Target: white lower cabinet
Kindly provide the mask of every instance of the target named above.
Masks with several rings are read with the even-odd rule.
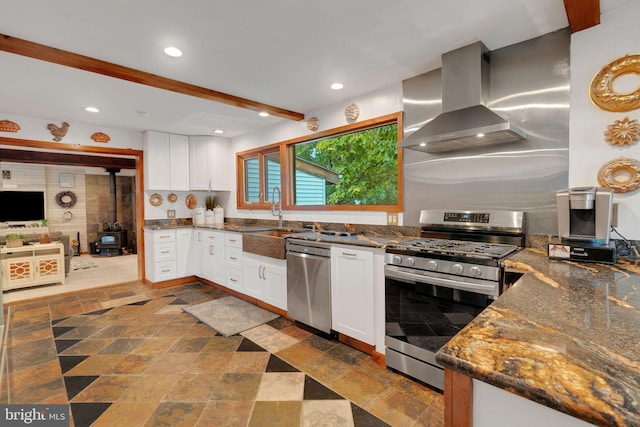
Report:
[[[225,265],[226,261],[225,254],[225,245],[224,241],[225,235],[223,231],[197,230],[196,234],[198,242],[200,258],[200,276],[211,281],[222,285],[226,285],[226,270]]]
[[[286,310],[287,304],[286,260],[275,259],[245,252],[243,253],[244,261],[244,277],[245,293],[249,295],[281,309]]]
[[[332,329],[363,342],[374,345],[375,339],[374,314],[375,310],[374,301],[374,282],[373,278],[374,264],[374,256],[372,251],[362,250],[344,246],[331,246],[331,271]]]
[[[176,274],[177,278],[187,277],[193,274],[193,260],[195,251],[193,247],[192,240],[193,232],[191,228],[186,228],[182,229],[176,229]]]
[[[166,230],[145,230],[144,236],[145,244],[145,264],[146,278],[154,283],[175,279],[177,277],[176,264],[176,232],[173,228]]]
[[[241,293],[246,293],[244,285],[243,268],[242,236],[240,233],[232,232],[225,232],[225,248],[226,258],[225,256],[226,279],[225,283],[228,288]]]

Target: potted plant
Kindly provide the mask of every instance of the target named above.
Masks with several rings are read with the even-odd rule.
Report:
[[[45,232],[41,234],[39,238],[39,242],[42,244],[51,243],[51,238],[49,232]],[[47,227],[48,220],[46,218],[41,220],[41,226],[43,227]]]
[[[7,234],[6,237],[6,246],[9,247],[18,247],[23,246],[24,242],[29,240],[28,239],[24,234]]]

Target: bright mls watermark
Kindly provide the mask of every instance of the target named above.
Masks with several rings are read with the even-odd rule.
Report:
[[[15,404],[7,405],[0,405],[0,425],[9,427],[18,426],[55,427],[70,427],[69,405],[19,405]]]

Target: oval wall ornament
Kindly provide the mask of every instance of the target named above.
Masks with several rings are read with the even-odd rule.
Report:
[[[67,209],[73,208],[77,201],[77,197],[73,192],[69,191],[61,191],[56,196],[56,203],[61,207]]]
[[[613,86],[616,79],[626,74],[640,74],[640,54],[630,54],[612,61],[604,67],[593,78],[590,87],[590,95],[592,102],[603,110],[615,112],[624,112],[633,110],[640,107],[640,87],[631,93],[623,94],[618,93],[614,90]]]
[[[1,120],[0,123],[0,131],[5,132],[17,132],[21,129],[19,125],[15,122],[8,120]]]
[[[601,186],[613,189],[614,193],[626,193],[634,191],[640,188],[640,171],[638,167],[638,160],[627,158],[621,158],[609,162],[602,167],[598,174],[598,181]]]

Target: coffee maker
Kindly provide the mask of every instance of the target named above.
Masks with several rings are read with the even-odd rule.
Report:
[[[549,258],[567,258],[578,261],[606,262],[615,263],[615,245],[610,240],[610,232],[612,223],[613,203],[613,189],[600,187],[575,187],[560,191],[556,195],[557,205],[558,235],[561,241],[549,244]]]

